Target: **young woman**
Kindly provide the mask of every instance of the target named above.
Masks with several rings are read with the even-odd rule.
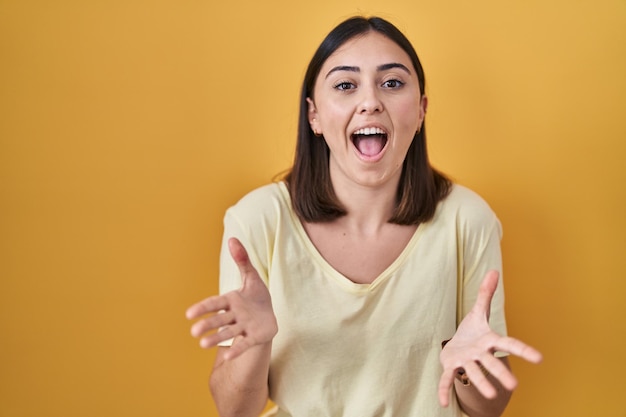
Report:
[[[413,47],[400,31],[384,19],[356,17],[346,20],[330,32],[309,63],[302,90],[298,139],[294,166],[284,180],[252,191],[227,211],[220,267],[220,294],[188,308],[187,318],[198,319],[191,329],[204,349],[219,345],[211,380],[212,395],[222,416],[258,416],[269,397],[276,403],[276,416],[312,417],[451,416],[496,416],[502,413],[516,384],[505,357],[511,353],[534,363],[542,360],[539,352],[518,340],[506,336],[502,285],[498,283],[501,269],[500,223],[487,204],[474,192],[453,183],[429,165],[424,122],[427,107],[424,73]]]

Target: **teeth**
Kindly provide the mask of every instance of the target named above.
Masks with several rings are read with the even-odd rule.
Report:
[[[376,127],[373,127],[369,128],[363,128],[358,130],[353,134],[362,135],[368,135],[383,134],[387,134],[381,129]]]

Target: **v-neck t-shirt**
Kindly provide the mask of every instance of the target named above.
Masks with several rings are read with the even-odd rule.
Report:
[[[433,219],[420,225],[399,256],[370,284],[354,283],[333,268],[318,252],[292,208],[288,189],[283,181],[261,187],[249,193],[227,211],[224,220],[224,237],[220,259],[220,293],[236,290],[241,286],[240,274],[228,251],[227,240],[232,237],[238,238],[247,250],[252,263],[269,289],[279,329],[272,346],[269,382],[270,398],[278,406],[277,417],[333,417],[462,416],[456,400],[446,409],[438,404],[437,387],[442,370],[439,361],[442,341],[451,338],[460,322],[473,306],[481,282],[488,271],[494,269],[502,273],[500,246],[501,226],[495,214],[481,197],[463,186],[454,185],[449,195],[439,203]],[[501,280],[491,303],[490,328],[502,335],[506,334],[503,285]]]

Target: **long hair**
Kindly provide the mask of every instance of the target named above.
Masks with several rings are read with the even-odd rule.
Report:
[[[346,214],[346,210],[337,199],[332,186],[329,168],[329,149],[324,140],[316,137],[309,124],[307,98],[313,98],[314,86],[320,71],[326,61],[335,51],[349,40],[372,31],[382,34],[397,44],[407,53],[415,69],[422,94],[425,90],[425,76],[419,59],[411,43],[393,24],[379,17],[352,17],[339,24],[328,34],[312,57],[306,72],[301,91],[297,141],[294,163],[290,172],[286,175],[285,180],[288,186],[294,210],[301,220],[308,222],[320,222],[331,221]],[[396,205],[394,212],[388,222],[405,225],[419,224],[430,220],[434,215],[438,202],[447,196],[451,187],[451,181],[432,167],[428,159],[426,143],[426,130],[424,123],[415,135],[406,155],[397,192]]]

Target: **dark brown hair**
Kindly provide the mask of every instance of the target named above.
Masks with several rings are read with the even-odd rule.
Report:
[[[324,140],[316,137],[309,124],[307,97],[313,97],[314,86],[322,66],[333,53],[346,42],[357,36],[361,36],[371,31],[380,33],[399,45],[409,56],[416,71],[421,93],[425,92],[425,79],[423,69],[414,48],[405,36],[392,24],[381,18],[352,17],[341,23],[332,30],[323,41],[312,58],[307,69],[301,91],[298,134],[294,164],[290,172],[286,175],[285,180],[288,186],[294,210],[301,220],[308,222],[320,222],[331,221],[346,214],[346,210],[341,205],[337,199],[331,182],[329,168],[329,149]],[[448,195],[451,187],[451,181],[431,166],[427,154],[425,127],[423,123],[421,129],[415,135],[407,153],[403,166],[397,193],[396,208],[389,222],[403,225],[418,224],[428,221],[433,217],[438,203]]]

